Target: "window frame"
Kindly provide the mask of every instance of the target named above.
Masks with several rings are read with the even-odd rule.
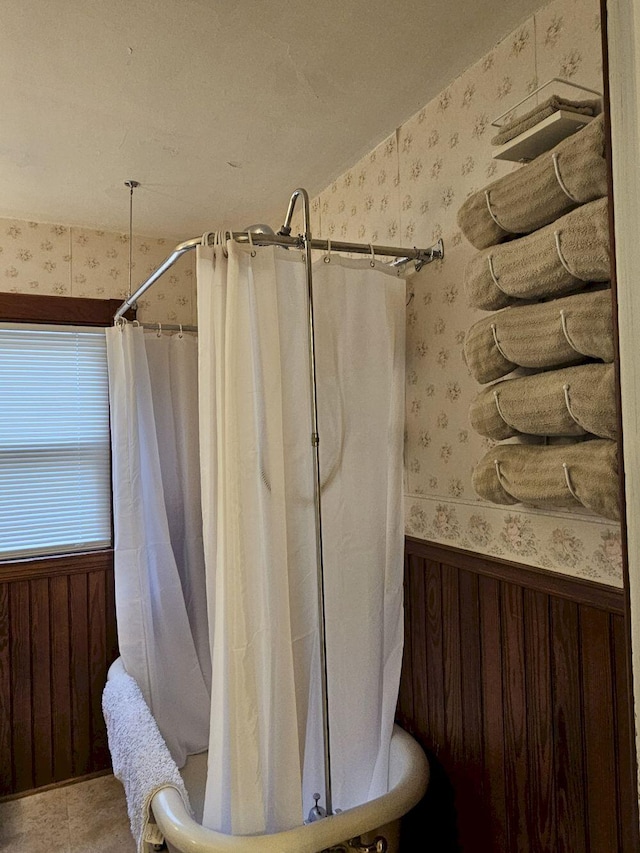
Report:
[[[0,296],[0,322],[53,324],[98,327],[106,328],[112,325],[114,315],[121,304],[120,299],[104,299],[12,293],[2,292]],[[50,576],[54,574],[86,570],[87,565],[103,566],[106,562],[112,566],[114,533],[112,512],[111,517],[111,546],[76,552],[62,552],[50,555],[38,555],[0,560],[0,584],[13,580]],[[126,314],[127,319],[135,319],[135,311],[131,310]]]

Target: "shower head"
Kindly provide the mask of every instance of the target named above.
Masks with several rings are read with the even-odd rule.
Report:
[[[251,234],[251,238],[255,240],[256,244],[260,246],[260,237],[274,237],[281,236],[279,231],[277,236],[274,231],[269,225],[262,223],[258,223],[247,227],[245,231]],[[287,249],[290,247],[284,245],[282,248]]]
[[[271,236],[275,236],[275,232],[273,230],[269,225],[262,223],[252,225],[248,226],[245,230],[255,236],[266,235]]]

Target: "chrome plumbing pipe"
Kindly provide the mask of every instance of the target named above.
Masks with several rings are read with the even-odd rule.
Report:
[[[410,249],[383,245],[373,245],[331,240],[330,245],[331,250],[337,252],[347,252],[369,255],[373,252],[377,256],[395,257],[392,266],[400,266],[411,261],[415,262],[416,272],[424,265],[444,257],[444,248],[442,240],[427,249],[414,248]],[[114,320],[120,319],[130,308],[135,307],[137,300],[184,254],[202,244],[202,237],[196,237],[178,244],[173,251],[151,275],[137,288],[135,292],[124,300],[114,316]],[[293,237],[280,233],[275,235],[262,234],[252,236],[252,243],[257,246],[278,245],[290,248],[304,249],[307,245],[313,250],[328,251],[329,241],[321,239],[305,239],[304,235]],[[242,244],[249,243],[249,236],[246,230],[241,232],[227,232],[229,237]],[[307,191],[296,190],[297,194]],[[288,211],[286,219],[291,219]]]
[[[308,338],[310,394],[313,460],[317,578],[321,696],[321,712],[322,716],[325,795],[325,810],[327,815],[333,814],[331,771],[330,720],[328,693],[328,676],[326,650],[326,621],[324,567],[322,528],[322,508],[320,466],[316,361],[312,263],[311,254],[312,242],[309,198],[305,189],[297,188],[292,195],[287,216],[289,222],[298,198],[302,198],[304,225],[303,243],[307,288]]]

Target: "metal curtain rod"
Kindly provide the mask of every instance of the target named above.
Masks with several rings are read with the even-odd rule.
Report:
[[[444,257],[444,245],[441,239],[428,249],[405,248],[317,239],[312,239],[307,242],[313,250],[320,250],[364,254],[395,257],[392,266],[399,266],[413,260],[417,272],[426,264]],[[121,305],[114,316],[114,320],[118,320],[131,308],[135,306],[136,301],[184,254],[202,244],[202,237],[197,237],[178,244],[173,251],[163,262]],[[255,246],[278,245],[290,248],[303,249],[306,241],[302,235],[295,237],[282,234],[252,234],[251,239]],[[249,244],[249,235],[247,231],[240,232],[227,232],[237,243]]]
[[[134,319],[133,324],[146,330],[154,330],[159,333],[166,332],[174,332],[185,333],[198,332],[198,326],[191,324],[166,323],[162,322],[142,322]],[[127,322],[123,320],[122,322]]]

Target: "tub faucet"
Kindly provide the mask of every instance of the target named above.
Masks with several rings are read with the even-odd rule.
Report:
[[[348,840],[345,844],[332,847],[321,853],[352,853],[352,851],[357,851],[357,853],[387,853],[388,845],[386,838],[382,836],[377,836],[371,843],[367,844],[363,842],[360,836]]]
[[[387,853],[388,846],[386,838],[382,836],[376,836],[370,844],[365,844],[362,840],[360,836],[348,840],[347,845],[348,849],[358,851],[358,853]]]
[[[323,807],[319,805],[319,802],[321,795],[318,793],[313,794],[314,804],[310,811],[307,819],[304,823],[309,824],[327,817],[327,811]]]

